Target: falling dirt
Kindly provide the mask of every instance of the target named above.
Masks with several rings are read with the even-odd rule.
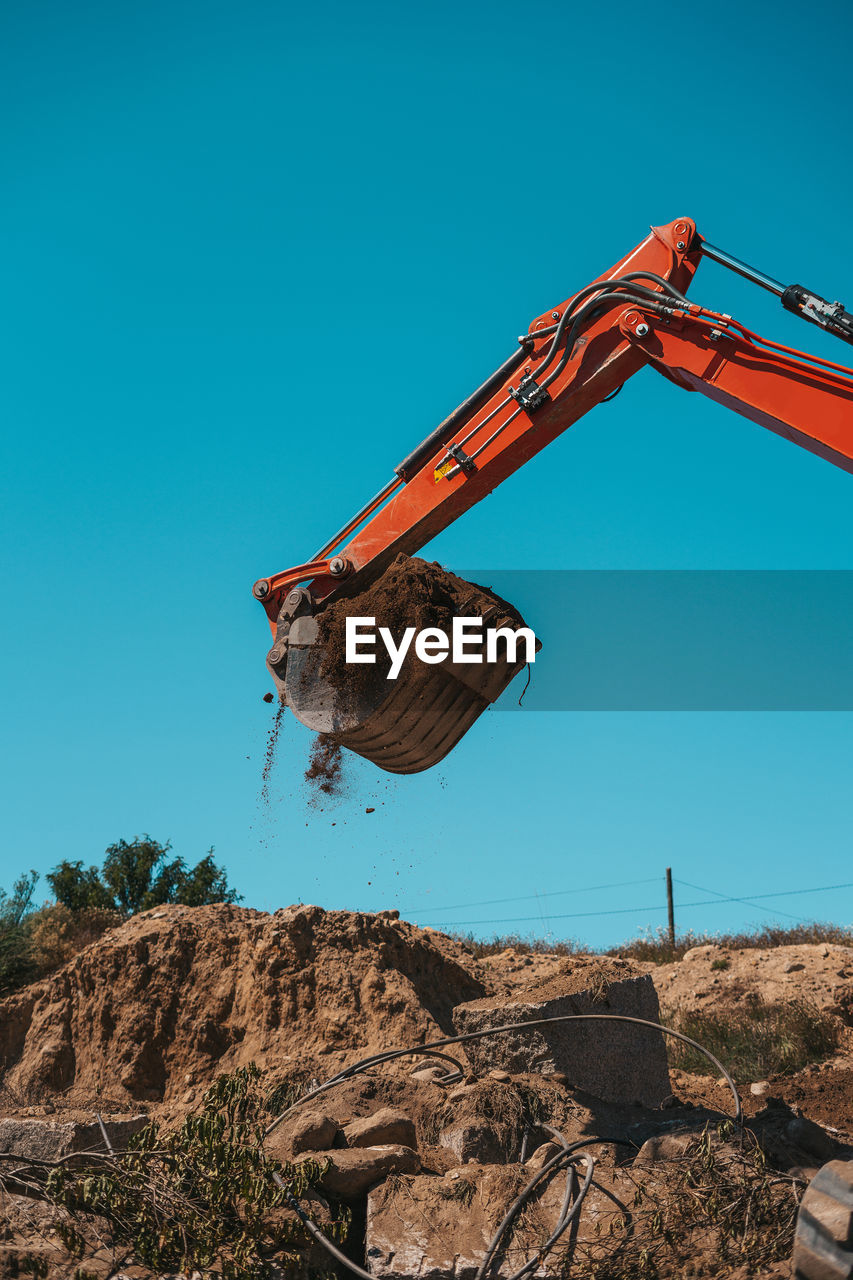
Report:
[[[342,747],[332,736],[320,734],[314,739],[309,756],[309,762],[305,772],[305,779],[314,793],[314,798],[325,797],[341,797],[346,784]]]
[[[285,702],[280,702],[272,725],[268,731],[264,757],[260,798],[261,803],[265,808],[269,808],[271,803],[270,787],[271,775],[275,762],[278,739],[283,719],[287,708]]]

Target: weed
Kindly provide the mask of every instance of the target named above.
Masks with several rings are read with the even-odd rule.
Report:
[[[162,1134],[155,1122],[131,1139],[128,1151],[102,1163],[99,1171],[74,1171],[63,1165],[51,1169],[45,1189],[48,1198],[69,1211],[70,1218],[58,1220],[56,1230],[72,1257],[84,1262],[89,1247],[84,1229],[90,1214],[107,1222],[113,1245],[127,1246],[139,1263],[159,1272],[217,1271],[226,1280],[270,1276],[274,1265],[290,1276],[305,1276],[306,1231],[288,1210],[286,1196],[271,1178],[277,1171],[297,1199],[321,1180],[329,1164],[310,1159],[291,1166],[267,1157],[263,1149],[265,1105],[257,1087],[260,1072],[253,1064],[229,1076],[220,1076],[207,1092],[200,1112],[187,1116],[177,1130]],[[346,1237],[349,1215],[343,1211],[324,1231],[339,1242]]]
[[[681,959],[687,951],[697,946],[710,945],[734,949],[768,949],[781,946],[823,943],[829,943],[849,946],[853,945],[853,929],[835,924],[813,922],[789,927],[765,926],[748,932],[733,934],[723,933],[715,934],[689,931],[677,937],[674,946],[670,940],[668,931],[663,928],[642,935],[606,952],[613,955],[662,964]]]
[[[727,1125],[716,1131],[708,1129],[695,1139],[681,1160],[662,1165],[654,1178],[638,1182],[631,1212],[615,1223],[615,1238],[588,1245],[565,1258],[564,1274],[582,1274],[590,1280],[661,1280],[665,1277],[700,1275],[708,1278],[760,1272],[790,1258],[798,1204],[792,1192],[794,1180],[771,1170],[753,1137],[747,1133],[742,1144],[721,1145],[733,1135]]]
[[[551,954],[561,956],[586,955],[590,954],[590,949],[571,939],[553,942],[534,938],[524,938],[517,934],[496,935],[490,940],[478,938],[471,933],[450,932],[449,936],[458,942],[477,959],[495,955],[507,950],[513,950],[523,954]]]
[[[461,1176],[456,1180],[448,1183],[443,1179],[438,1189],[439,1196],[445,1200],[455,1201],[464,1206],[470,1205],[476,1193],[476,1185],[471,1181]]]
[[[775,1074],[792,1074],[811,1063],[823,1061],[832,1056],[839,1044],[839,1028],[831,1015],[804,1001],[781,1004],[765,1003],[756,997],[749,1000],[741,1007],[708,1012],[680,1012],[670,1021],[673,1027],[701,1043],[731,1070],[737,1080],[754,1080]],[[672,1065],[693,1073],[705,1075],[714,1073],[714,1068],[704,1056],[681,1042],[672,1040],[670,1050]]]

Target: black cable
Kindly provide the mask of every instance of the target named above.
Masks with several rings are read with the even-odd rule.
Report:
[[[689,299],[669,281],[654,272],[642,271],[634,271],[621,275],[618,280],[627,281],[631,281],[637,279],[643,279],[652,280],[660,285],[672,296],[689,305]]]
[[[605,310],[618,305],[634,305],[659,314],[666,314],[672,309],[663,305],[660,294],[651,290],[643,290],[642,286],[630,286],[648,295],[644,297],[636,293],[625,293],[617,291],[601,293],[583,306],[574,317],[566,335],[565,346],[558,364],[539,385],[543,389],[550,385],[561,373],[571,356],[575,340],[585,320],[595,318]]]

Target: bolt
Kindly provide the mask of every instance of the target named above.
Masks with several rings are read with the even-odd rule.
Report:
[[[253,587],[253,595],[260,600],[264,599],[269,593],[270,588],[268,580],[258,580]]]
[[[300,601],[302,595],[301,591],[292,591],[287,598],[287,604],[293,606],[297,605]]]
[[[686,246],[686,242],[680,239],[677,243],[677,250],[684,250]]]
[[[552,312],[552,319],[557,320],[560,318],[560,312],[556,310]]]
[[[268,660],[271,665],[275,665],[281,662],[285,652],[283,646],[276,645],[269,651]]]
[[[679,234],[683,234],[687,229],[686,224],[682,222],[676,224],[675,230]]]
[[[341,576],[347,571],[348,563],[346,559],[342,557],[335,557],[330,561],[329,568],[330,573],[334,576]]]
[[[649,327],[646,323],[641,323],[636,326],[635,330],[635,334],[639,337],[645,337],[649,332]]]

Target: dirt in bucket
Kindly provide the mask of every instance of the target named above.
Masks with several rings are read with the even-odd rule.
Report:
[[[482,615],[496,606],[495,625],[525,626],[524,620],[514,607],[488,589],[454,575],[435,562],[399,555],[381,577],[357,595],[334,600],[316,616],[320,634],[319,651],[322,655],[320,675],[339,692],[343,703],[372,702],[388,689],[387,679],[391,661],[384,644],[378,639],[378,629],[385,626],[399,645],[407,626],[419,631],[434,626],[450,635],[454,617]],[[347,617],[374,618],[377,640],[373,648],[362,650],[376,654],[376,663],[346,664],[346,628]],[[414,679],[425,670],[411,644],[399,677]]]

